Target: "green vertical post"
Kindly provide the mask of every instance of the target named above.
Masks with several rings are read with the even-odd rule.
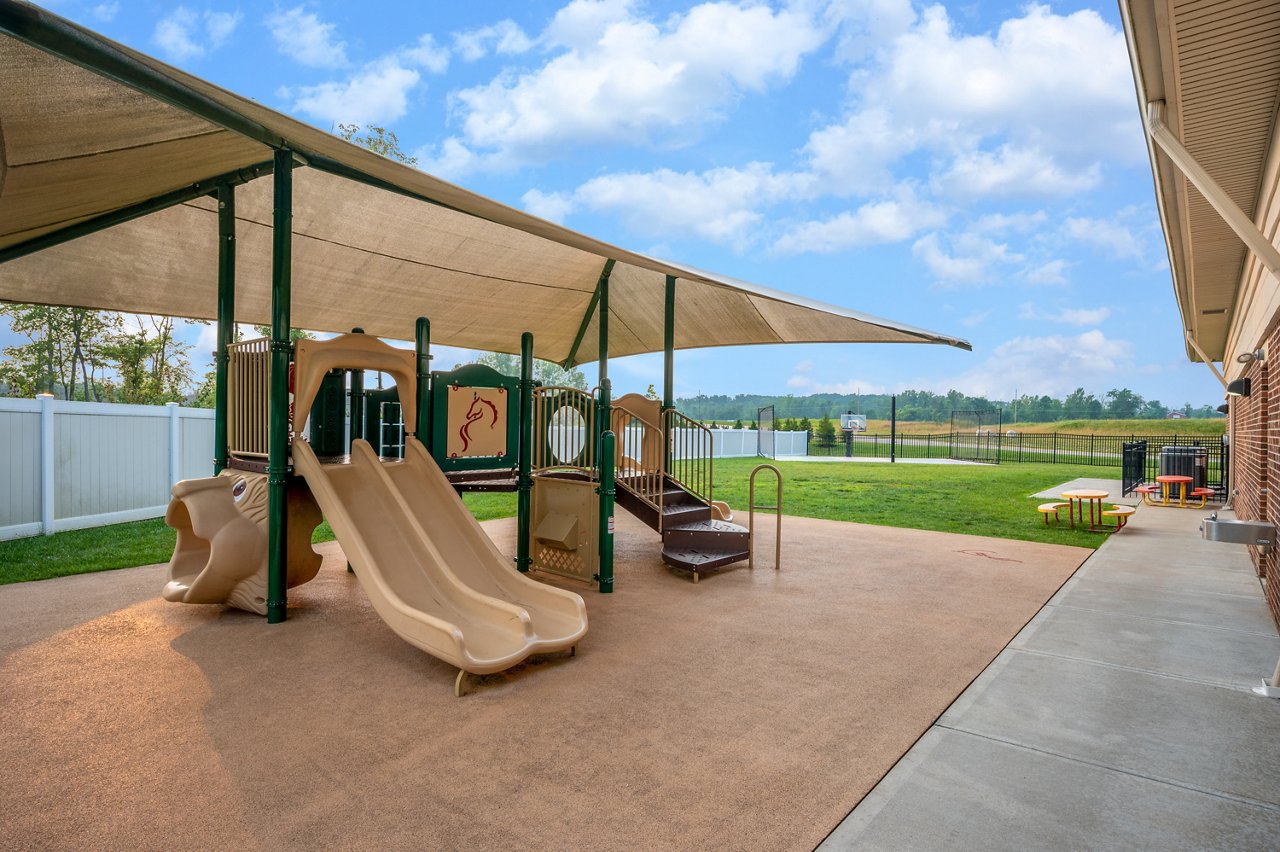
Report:
[[[521,339],[521,375],[519,387],[520,399],[518,464],[518,536],[516,565],[518,571],[527,573],[531,566],[530,548],[531,536],[531,493],[532,489],[531,462],[533,387],[533,349],[534,341],[532,333],[524,332]]]
[[[228,464],[228,380],[229,346],[235,339],[235,206],[234,185],[222,184],[217,187],[218,217],[218,286],[217,309],[217,350],[215,354],[215,373],[214,476],[218,475]]]
[[[350,406],[348,451],[350,454],[352,442],[357,439],[364,438],[365,413],[364,370],[351,370],[350,395]],[[356,327],[351,330],[351,334],[363,334],[363,328]],[[354,573],[353,567],[348,560],[347,567],[347,573]]]
[[[365,413],[364,408],[365,399],[364,390],[364,370],[351,370],[350,411],[349,441],[348,448],[355,439],[364,438]],[[355,334],[364,334],[363,329],[355,326],[350,333]]]
[[[668,431],[668,419],[664,413],[674,408],[674,351],[675,329],[676,276],[666,275],[664,318],[664,370],[663,415],[661,423],[665,467],[670,470],[670,437]]]
[[[416,364],[416,387],[417,405],[416,422],[414,426],[417,440],[427,447],[430,433],[430,349],[430,321],[425,317],[418,317],[416,321],[415,336]]]
[[[274,154],[274,202],[272,252],[272,324],[270,345],[268,467],[269,523],[268,543],[269,553],[267,606],[269,623],[281,623],[287,618],[287,485],[290,437],[288,376],[291,351],[290,333],[292,204],[292,151],[282,148]]]
[[[674,353],[675,331],[676,277],[672,275],[666,275],[666,282],[664,318],[664,387],[663,406],[664,410],[674,408]]]
[[[609,290],[609,277],[614,263],[611,259],[606,264],[598,282],[597,289],[599,296],[597,307],[598,336],[598,379],[600,394],[596,432],[598,441],[602,440],[603,434],[611,429],[611,393],[608,375]]]
[[[614,552],[614,500],[615,496],[614,467],[616,440],[613,432],[607,429],[601,437],[600,450],[600,484],[598,492],[600,496],[599,527],[599,570],[597,577],[600,593],[612,593],[614,582],[613,560]]]

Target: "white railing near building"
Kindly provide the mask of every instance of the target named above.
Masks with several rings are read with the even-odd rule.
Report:
[[[0,507],[0,540],[164,516],[172,484],[182,479],[212,475],[213,411],[169,405],[151,406],[62,401],[49,396],[33,400],[0,398]]]

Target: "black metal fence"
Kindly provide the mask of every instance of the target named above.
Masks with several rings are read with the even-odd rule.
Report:
[[[984,461],[997,462],[1063,464],[1120,468],[1124,462],[1126,445],[1144,443],[1150,450],[1144,454],[1140,479],[1133,484],[1152,482],[1159,473],[1160,458],[1164,447],[1198,448],[1203,450],[1206,486],[1216,489],[1220,498],[1226,497],[1229,448],[1220,436],[1171,435],[1121,436],[1113,434],[1015,433],[980,436]],[[892,446],[889,435],[861,433],[837,435],[832,440],[810,439],[808,453],[812,456],[889,457],[892,449],[898,458],[956,458],[958,446],[962,455],[974,456],[975,435],[967,433],[898,434]]]

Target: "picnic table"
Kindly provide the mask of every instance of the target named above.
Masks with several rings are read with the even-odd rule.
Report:
[[[1102,500],[1109,496],[1109,492],[1096,489],[1077,489],[1062,492],[1061,496],[1069,501],[1071,525],[1074,529],[1077,506],[1081,523],[1083,524],[1084,503],[1088,502],[1090,511],[1090,530],[1097,529],[1102,511]]]
[[[1164,488],[1162,505],[1169,506],[1171,485],[1180,485],[1180,491],[1179,506],[1186,508],[1187,487],[1194,481],[1193,477],[1184,475],[1160,475],[1155,478]]]

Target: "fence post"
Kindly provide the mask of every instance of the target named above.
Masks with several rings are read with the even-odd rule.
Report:
[[[41,492],[41,514],[42,534],[51,536],[54,532],[55,493],[54,410],[55,397],[50,392],[37,395],[40,402],[40,470]]]
[[[169,448],[168,461],[169,483],[171,487],[177,484],[181,476],[181,436],[180,405],[176,402],[168,402],[166,406],[169,422]]]
[[[1058,433],[1054,431],[1053,436],[1053,440],[1052,453],[1053,463],[1057,464],[1058,437]]]

